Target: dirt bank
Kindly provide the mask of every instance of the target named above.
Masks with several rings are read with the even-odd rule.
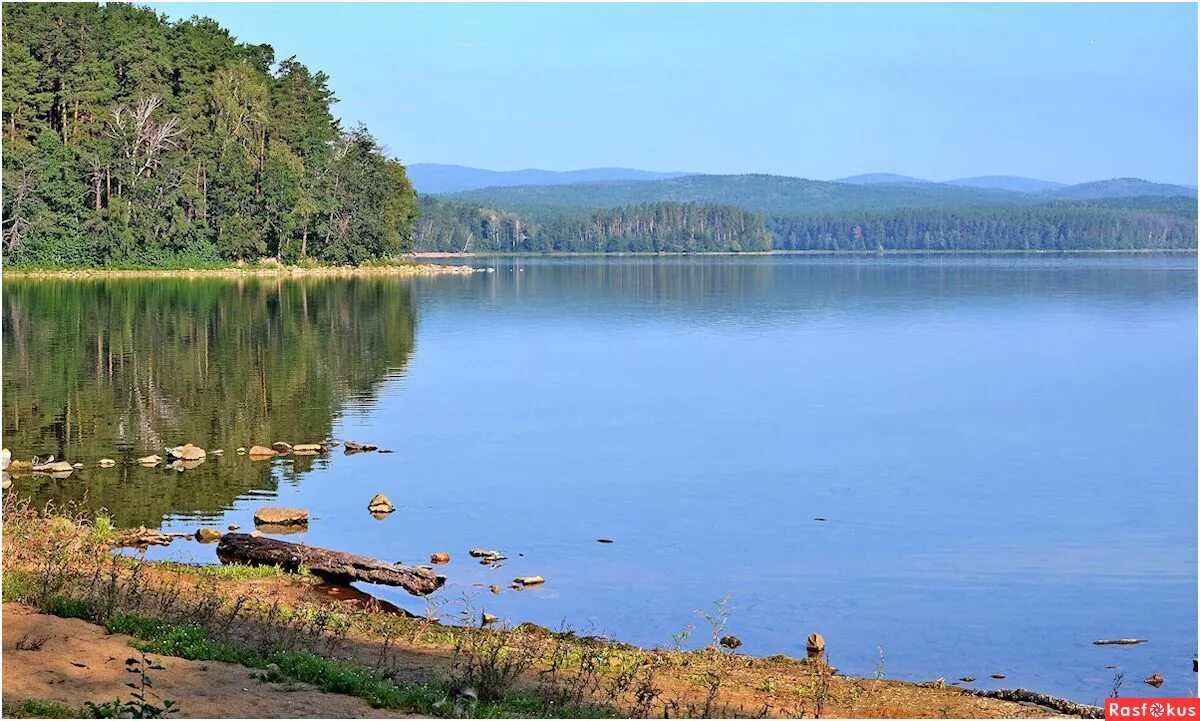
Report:
[[[125,684],[137,678],[125,670],[125,659],[141,656],[131,648],[129,636],[108,635],[103,627],[83,621],[41,614],[22,604],[4,603],[3,612],[3,697],[7,706],[30,699],[57,702],[72,710],[82,709],[87,701],[101,703],[119,698],[129,700],[131,691]],[[301,683],[268,683],[258,679],[258,672],[245,667],[212,661],[202,662],[149,653],[148,658],[164,668],[148,670],[152,680],[152,701],[161,706],[164,699],[177,703],[181,717],[214,718],[250,718],[273,717],[316,718],[406,717],[403,713],[373,709],[361,698],[323,692]]]

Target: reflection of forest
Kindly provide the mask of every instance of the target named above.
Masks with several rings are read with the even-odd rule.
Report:
[[[416,315],[411,283],[394,278],[206,280],[5,281],[3,321],[4,442],[17,458],[46,453],[88,465],[67,481],[24,481],[37,501],[87,500],[88,506],[109,508],[120,523],[156,525],[165,513],[217,513],[246,491],[273,485],[268,466],[214,460],[181,475],[131,466],[127,461],[184,441],[232,452],[238,446],[277,440],[308,441],[327,437],[345,401],[371,395],[389,371],[405,366],[413,349]],[[93,466],[100,457],[115,458],[119,466],[102,472]],[[314,460],[298,458],[294,470],[304,471]]]

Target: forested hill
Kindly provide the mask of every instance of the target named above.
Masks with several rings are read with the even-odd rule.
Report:
[[[401,163],[385,158],[366,127],[344,128],[331,112],[335,100],[326,75],[308,68],[295,58],[277,59],[271,46],[241,44],[213,20],[197,18],[173,23],[149,9],[120,4],[3,4],[3,249],[6,263],[43,265],[192,264],[274,256],[293,261],[308,257],[327,262],[358,262],[410,249],[416,198]]]

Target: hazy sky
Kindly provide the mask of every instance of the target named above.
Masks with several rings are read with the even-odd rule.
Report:
[[[294,54],[311,68],[327,71],[340,102],[336,110],[348,125],[362,120],[402,161],[454,163],[496,169],[616,166],[716,173],[765,172],[826,179],[867,172],[895,172],[940,180],[983,174],[1015,174],[1069,182],[1124,176],[1195,185],[1197,169],[1197,8],[1195,4],[1011,4],[590,5],[252,4],[187,3],[154,5],[174,19],[200,13],[217,19],[243,41],[271,43],[280,59]]]

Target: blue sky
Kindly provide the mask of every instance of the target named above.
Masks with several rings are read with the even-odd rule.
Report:
[[[618,166],[717,173],[764,172],[825,179],[867,172],[895,172],[940,180],[984,174],[1013,174],[1070,182],[1125,176],[1195,185],[1197,169],[1197,8],[1195,4],[586,4],[305,4],[161,3],[153,6],[175,19],[201,13],[217,19],[243,41],[271,43],[280,59],[294,54],[311,68],[329,72],[344,122],[364,122],[402,161],[454,163],[494,169]]]

